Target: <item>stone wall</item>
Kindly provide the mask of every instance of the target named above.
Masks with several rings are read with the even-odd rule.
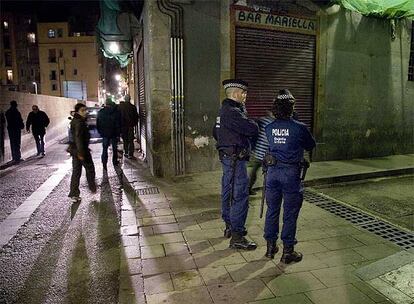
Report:
[[[10,100],[16,100],[18,104],[18,108],[26,126],[26,120],[28,115],[31,111],[32,105],[37,105],[39,109],[47,113],[50,120],[50,124],[47,129],[45,138],[46,144],[46,153],[47,151],[47,145],[57,140],[62,139],[67,136],[69,122],[68,118],[77,101],[76,99],[72,99],[45,95],[37,95],[5,90],[3,87],[0,91],[0,111],[5,112],[10,106]],[[36,146],[33,137],[23,129],[22,134],[21,149],[23,158],[27,157],[36,153]],[[0,163],[6,162],[11,160],[10,146],[8,138],[7,129],[5,129],[5,152],[4,159],[0,159]]]

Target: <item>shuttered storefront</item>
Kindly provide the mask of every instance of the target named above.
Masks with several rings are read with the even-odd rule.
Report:
[[[249,88],[246,107],[250,117],[259,117],[265,115],[267,109],[271,108],[272,101],[279,89],[288,88],[296,98],[296,104],[295,108],[300,120],[312,129],[313,121],[314,88],[315,66],[315,42],[316,36],[312,35],[268,29],[235,26],[235,77],[246,80],[249,84]]]
[[[137,79],[138,85],[138,101],[139,123],[139,136],[142,154],[146,156],[147,131],[147,115],[145,99],[145,87],[144,64],[144,55],[143,44],[141,40],[137,54],[138,60],[137,69],[138,75]]]

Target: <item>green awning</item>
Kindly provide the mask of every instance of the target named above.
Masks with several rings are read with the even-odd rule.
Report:
[[[362,15],[369,16],[385,18],[389,19],[406,18],[414,18],[414,0],[333,0],[333,2],[339,4],[345,8],[354,11],[361,13]]]

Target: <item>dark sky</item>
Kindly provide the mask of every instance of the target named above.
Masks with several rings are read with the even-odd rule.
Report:
[[[2,10],[9,10],[15,12],[36,12],[40,22],[50,22],[67,21],[69,15],[88,18],[90,16],[94,14],[99,14],[99,1],[89,1],[85,0],[79,1],[65,1],[61,0],[49,1],[31,1],[9,0],[3,1],[1,1]]]

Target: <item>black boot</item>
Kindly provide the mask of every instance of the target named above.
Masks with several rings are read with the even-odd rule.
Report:
[[[272,241],[268,240],[267,243],[267,250],[265,256],[270,259],[274,259],[275,254],[278,252],[278,246],[276,245],[276,241]]]
[[[228,225],[226,222],[226,226],[224,232],[224,237],[226,238],[230,238],[232,235],[231,231],[231,227],[229,223]]]
[[[233,249],[251,250],[255,250],[257,247],[257,245],[253,242],[249,241],[241,234],[233,232],[232,234],[232,238],[231,238],[229,247]]]
[[[284,246],[283,251],[283,253],[280,261],[283,263],[288,264],[292,263],[293,262],[300,262],[304,256],[299,252],[294,251],[294,247],[292,246]]]

